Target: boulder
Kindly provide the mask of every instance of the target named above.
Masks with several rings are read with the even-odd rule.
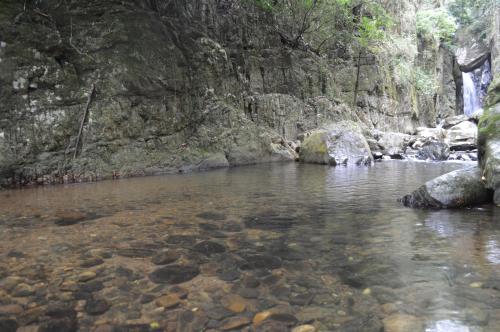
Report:
[[[440,161],[448,160],[450,155],[450,151],[449,147],[446,143],[434,141],[429,141],[424,143],[420,150],[416,154],[417,159],[423,160]]]
[[[407,134],[397,133],[392,132],[382,133],[378,141],[378,144],[381,148],[383,153],[387,155],[391,155],[402,154],[407,146],[409,145],[412,139],[412,136]]]
[[[469,120],[469,118],[467,115],[463,114],[461,115],[459,115],[445,118],[443,121],[442,126],[442,128],[447,129],[452,127],[461,123]]]
[[[495,191],[494,198],[494,203],[498,206],[500,206],[500,103],[486,109],[484,114],[481,118],[479,125],[479,137],[478,141],[479,151],[478,156],[482,170],[482,173],[486,182],[486,187]]]
[[[457,43],[459,46],[455,52],[456,60],[461,71],[465,72],[469,72],[481,66],[489,56],[490,52],[490,46],[488,45],[488,41],[475,37],[476,34],[470,29],[462,29],[457,36]]]
[[[445,135],[445,130],[441,128],[418,127],[417,130],[417,135],[423,138],[427,139],[440,140],[444,139]]]
[[[461,151],[470,150],[476,148],[477,144],[477,132],[478,130],[477,125],[470,121],[464,121],[454,126],[447,130],[446,135],[445,142],[449,145],[451,150],[457,151]]]
[[[491,193],[485,186],[481,178],[481,170],[477,167],[457,170],[438,177],[426,183],[412,193],[403,197],[401,201],[406,207],[423,208],[459,208],[472,206],[487,203],[491,200]]]
[[[300,150],[299,157],[300,161],[309,163],[326,164],[334,166],[344,164],[366,165],[371,163],[373,159],[370,148],[358,125],[350,121],[343,121],[341,122],[327,125],[322,128],[315,130],[306,138],[305,138]]]

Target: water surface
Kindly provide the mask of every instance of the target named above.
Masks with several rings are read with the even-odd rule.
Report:
[[[49,331],[55,326],[84,331],[116,327],[121,331],[209,331],[232,330],[257,331],[288,331],[295,326],[312,323],[319,331],[377,331],[399,327],[401,331],[497,331],[500,324],[500,210],[491,206],[462,210],[423,211],[404,208],[396,200],[433,177],[464,166],[465,164],[384,162],[371,167],[336,168],[298,164],[271,164],[185,175],[129,179],[91,184],[59,186],[0,192],[0,320],[16,319],[18,325],[37,325]],[[253,325],[251,321],[258,312],[267,312],[264,322]]]

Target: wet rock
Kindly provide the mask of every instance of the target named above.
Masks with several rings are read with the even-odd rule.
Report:
[[[116,252],[117,255],[130,258],[142,258],[151,257],[154,253],[154,251],[150,249],[136,248],[123,248],[121,249],[117,249]]]
[[[207,256],[210,256],[214,254],[222,253],[226,251],[226,247],[216,242],[212,241],[202,241],[194,246],[193,249],[195,251],[203,254]]]
[[[289,327],[285,324],[281,322],[272,320],[266,320],[259,326],[255,329],[255,332],[288,332],[290,331]]]
[[[253,255],[247,255],[243,256],[245,263],[240,267],[242,270],[265,269],[276,269],[282,267],[282,262],[279,257],[262,254],[257,254]]]
[[[277,312],[271,314],[268,319],[280,322],[288,326],[292,326],[296,324],[298,322],[297,318],[293,315],[288,313],[281,312]]]
[[[258,313],[255,315],[252,321],[254,327],[256,327],[260,325],[272,315],[272,313],[270,310],[266,310]]]
[[[351,332],[364,332],[381,331],[388,332],[384,328],[383,324],[378,317],[374,314],[367,314],[369,315],[353,317],[353,319],[341,325],[340,331]],[[424,330],[402,330],[400,331],[411,331],[420,332]]]
[[[17,304],[10,304],[6,305],[0,305],[0,316],[5,315],[15,315],[19,314],[24,311],[23,310],[22,306],[21,306]]]
[[[18,324],[16,320],[11,318],[1,318],[0,316],[0,331],[5,332],[16,332],[17,328],[18,328]]]
[[[188,235],[172,235],[167,238],[166,242],[169,244],[183,246],[191,246],[195,244],[197,239],[196,236]]]
[[[76,224],[86,219],[87,217],[85,213],[78,211],[61,211],[56,214],[57,221],[56,219],[55,223],[56,225],[61,226],[68,226]]]
[[[16,297],[24,297],[33,295],[35,293],[35,289],[31,286],[25,283],[19,283],[14,289],[12,293],[13,296]]]
[[[181,299],[179,295],[180,294],[173,293],[171,294],[165,295],[158,298],[155,302],[157,306],[164,307],[168,309],[175,307],[181,303]]]
[[[134,281],[142,278],[143,276],[141,273],[137,272],[122,266],[118,266],[120,267],[117,267],[115,272],[117,276],[124,277],[128,279],[126,280],[133,281]]]
[[[203,212],[196,215],[196,217],[207,220],[218,221],[225,220],[226,218],[227,217],[223,214],[218,212],[208,211],[207,212]]]
[[[56,331],[65,332],[76,332],[77,330],[77,323],[75,319],[67,318],[64,318],[60,319],[51,319],[47,321],[40,323],[38,330],[38,332],[52,332]]]
[[[149,279],[155,283],[176,284],[188,281],[192,279],[197,276],[200,272],[199,268],[195,266],[187,265],[170,265],[158,269],[153,272],[149,274]]]
[[[324,307],[316,306],[310,306],[302,309],[295,315],[298,320],[298,321],[306,323],[311,322],[315,320],[320,320],[331,316],[332,314],[332,310]]]
[[[78,289],[80,292],[87,293],[91,293],[99,291],[103,289],[104,287],[102,281],[96,280],[92,280],[78,285]]]
[[[373,160],[370,148],[358,125],[356,123],[348,121],[342,121],[342,122],[331,124],[312,132],[304,141],[301,146],[299,154],[301,162],[324,164],[335,166],[344,164],[363,165],[370,164]]]
[[[231,316],[234,314],[232,312],[222,307],[210,307],[207,311],[206,313],[209,318],[218,321]]]
[[[248,288],[256,288],[260,285],[260,281],[256,278],[252,276],[245,276],[242,281],[244,286]]]
[[[155,298],[155,296],[151,294],[142,294],[140,298],[140,303],[143,304],[151,303]]]
[[[84,260],[80,265],[80,267],[85,268],[89,268],[91,267],[100,265],[104,263],[104,260],[100,258],[91,258]]]
[[[310,294],[306,293],[307,294],[299,294],[295,295],[290,298],[290,304],[294,305],[303,306],[309,305],[313,300],[314,298],[314,294]]]
[[[423,323],[421,320],[414,316],[403,314],[394,314],[384,319],[383,322],[384,332],[396,332],[419,331],[423,331]]]
[[[316,330],[316,328],[312,325],[311,325],[305,324],[307,325],[301,325],[296,327],[291,330],[291,332],[315,332]]]
[[[165,265],[170,264],[174,262],[180,258],[180,254],[178,252],[171,250],[164,250],[155,254],[152,258],[152,262],[156,265]]]
[[[456,208],[472,206],[487,203],[491,201],[491,193],[486,189],[484,184],[481,179],[481,173],[479,167],[472,167],[451,172],[429,181],[411,194],[403,197],[401,201],[406,207],[425,208]]]
[[[91,271],[86,271],[81,273],[80,273],[77,278],[79,282],[85,282],[94,279],[97,275],[95,272]]]
[[[242,313],[246,308],[248,304],[246,300],[242,297],[236,294],[230,294],[225,296],[221,299],[221,303],[223,307],[232,312],[237,313]]]
[[[238,290],[238,294],[245,298],[250,299],[254,299],[259,297],[259,292],[257,289],[253,288],[242,288]]]
[[[91,316],[95,316],[100,315],[106,312],[110,307],[109,303],[106,300],[102,299],[94,298],[90,298],[86,303],[85,308],[85,312]]]
[[[439,161],[443,161],[448,159],[450,155],[450,151],[449,147],[446,143],[435,141],[429,141],[425,143],[417,153],[416,157],[421,160]]]
[[[236,329],[241,328],[250,324],[251,322],[250,318],[249,318],[245,316],[238,316],[234,317],[231,317],[224,320],[219,328],[223,331],[227,331]]]
[[[24,258],[25,256],[26,255],[22,252],[17,250],[11,250],[7,253],[7,257],[18,258]]]
[[[284,216],[276,214],[262,214],[264,215],[252,216],[248,216],[244,218],[245,227],[253,229],[270,230],[277,230],[289,228],[293,225],[296,220],[295,218],[288,216]]]
[[[472,307],[474,308],[467,308],[465,311],[465,321],[473,325],[485,326],[488,325],[489,318],[489,314],[486,312],[476,307]]]

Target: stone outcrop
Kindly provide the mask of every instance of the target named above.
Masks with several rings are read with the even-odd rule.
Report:
[[[358,50],[352,45],[342,45],[329,56],[288,47],[274,30],[269,16],[245,1],[170,1],[165,9],[147,0],[117,1],[72,1],[68,6],[56,0],[28,1],[4,0],[0,6],[0,78],[0,185],[13,184],[69,182],[194,170],[294,159],[294,141],[303,133],[331,122],[346,120],[355,121],[369,128],[393,132],[413,133],[419,125],[435,125],[438,113],[431,100],[436,99],[446,115],[454,114],[454,82],[450,75],[454,57],[443,49],[432,67],[441,87],[433,96],[417,97],[421,94],[410,81],[397,79],[397,70],[389,59],[397,55],[412,64],[415,56],[411,47],[400,47],[399,41],[374,53],[366,52],[358,64]],[[404,43],[414,43],[411,38],[403,40],[407,34],[415,34],[414,19],[417,7],[413,0],[397,2],[380,2],[395,19],[390,32]],[[356,85],[358,67],[360,81]]]
[[[472,206],[487,203],[491,201],[491,192],[485,186],[481,178],[481,170],[476,166],[471,168],[458,170],[448,173],[429,181],[412,193],[403,197],[401,200],[405,206],[419,208],[459,208]]]
[[[357,165],[370,165],[373,161],[373,157],[369,146],[359,126],[354,122],[343,121],[338,123],[327,125],[320,129],[312,131],[305,139],[300,149],[299,159],[303,162],[332,165],[332,166],[352,164]]]
[[[489,87],[484,107],[484,112],[479,121],[478,128],[479,163],[482,169],[482,174],[487,187],[494,190],[494,203],[500,207],[500,76],[499,78],[500,68],[500,8],[497,8],[493,16],[492,33],[492,48],[491,59],[494,77],[492,82]]]

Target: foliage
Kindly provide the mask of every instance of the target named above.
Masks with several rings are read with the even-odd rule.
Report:
[[[450,12],[457,20],[460,25],[470,25],[476,19],[483,14],[489,10],[493,10],[495,7],[500,5],[500,0],[453,0],[447,4]]]
[[[434,75],[425,71],[424,69],[418,67],[415,69],[414,78],[415,86],[418,91],[425,95],[431,96],[435,93],[439,86],[436,80]]]
[[[383,40],[386,36],[386,30],[393,24],[391,19],[382,6],[372,1],[365,4],[367,10],[370,14],[370,16],[362,16],[358,29],[359,33],[357,39],[360,45],[365,48],[369,47],[370,43]]]
[[[417,33],[422,36],[428,36],[444,42],[448,42],[452,40],[457,28],[457,25],[454,17],[450,15],[446,9],[442,8],[435,8],[431,9],[420,10],[417,14]]]
[[[366,0],[355,6],[354,0],[247,0],[264,11],[273,15],[274,21],[273,28],[281,37],[286,44],[295,48],[305,48],[319,53],[340,43],[347,44],[355,40],[363,47],[368,47],[373,41],[383,39],[385,35],[385,30],[390,24],[391,20],[383,8],[373,0]]]

